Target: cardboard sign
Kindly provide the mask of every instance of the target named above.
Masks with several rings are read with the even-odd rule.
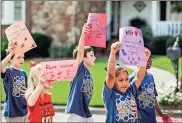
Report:
[[[146,65],[146,54],[145,52],[146,50],[144,46],[144,42],[142,37],[142,33],[141,30],[134,27],[121,27],[119,31],[119,40],[122,46],[119,52],[119,60],[121,64],[124,64],[134,66],[138,66],[145,67]]]
[[[13,24],[6,29],[5,32],[6,35],[9,42],[10,43],[14,46],[13,51],[13,53],[24,53],[36,47],[37,47],[37,46],[28,30],[23,21],[18,21],[20,22],[15,22],[17,23]]]
[[[105,48],[106,46],[106,21],[107,23],[106,18],[106,14],[96,13],[89,13],[87,23],[89,27],[90,25],[91,29],[89,34],[86,34],[85,41],[85,45],[90,46],[102,47]]]
[[[69,80],[67,81],[72,81],[74,78],[77,72],[78,66],[78,64],[76,60],[64,60],[62,61],[53,61],[45,62],[41,62],[41,69],[43,73],[45,73],[48,80],[60,81]]]

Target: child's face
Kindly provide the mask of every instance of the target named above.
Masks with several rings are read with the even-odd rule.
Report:
[[[147,64],[147,69],[150,69],[152,65],[152,56],[150,56],[148,61]]]
[[[96,58],[93,51],[91,51],[87,53],[87,57],[84,57],[84,62],[90,67],[94,66]]]
[[[125,93],[129,87],[128,77],[128,73],[125,71],[120,70],[119,74],[116,78],[116,81],[114,87],[116,90],[122,93]]]
[[[15,67],[20,68],[21,68],[24,62],[24,54],[15,54],[14,56],[10,61]]]

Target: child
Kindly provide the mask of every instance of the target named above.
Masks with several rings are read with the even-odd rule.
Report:
[[[160,117],[168,118],[168,116],[167,114],[163,114],[161,111],[158,103],[156,97],[158,95],[155,87],[155,83],[153,77],[154,76],[146,71],[145,76],[140,87],[139,86],[138,92],[139,92],[136,99],[137,105],[138,110],[140,114],[140,122],[157,122],[156,119],[156,112],[155,114],[156,110]],[[147,69],[151,69],[150,68],[152,64],[152,57],[151,54],[147,63]],[[135,77],[136,76],[134,72],[129,78],[130,78],[129,81],[132,82],[132,81]]]
[[[8,52],[8,54],[5,59],[2,60],[1,65],[1,77],[3,80],[4,88],[6,96],[6,98],[4,104],[4,114],[6,122],[27,122],[27,106],[26,101],[24,97],[24,95],[27,85],[27,76],[25,71],[19,68],[23,67],[22,66],[24,62],[24,54],[16,54],[12,53],[13,46],[10,44],[9,44],[7,52]],[[7,67],[8,62],[11,62],[11,66],[9,67]]]
[[[29,122],[47,122],[51,123],[54,115],[56,115],[55,114],[52,103],[51,98],[51,94],[47,92],[45,87],[44,86],[46,82],[46,78],[45,75],[41,74],[41,68],[40,64],[31,68],[28,80],[28,87],[27,91],[25,95],[27,101],[28,109],[28,118]],[[52,86],[53,82],[48,83]]]
[[[116,42],[111,45],[111,50],[108,62],[107,75],[106,82],[105,80],[103,91],[103,98],[104,104],[106,108],[107,112],[106,117],[106,122],[138,122],[137,108],[136,105],[135,98],[134,98],[137,94],[137,89],[140,85],[144,77],[144,76],[146,69],[145,67],[140,67],[134,80],[133,83],[129,84],[128,79],[128,74],[127,70],[126,70],[120,66],[116,65],[116,54],[118,50],[119,50],[121,46],[119,42]],[[147,59],[149,54],[151,53],[147,51],[146,53]]]
[[[70,114],[69,115],[67,121],[70,122],[93,122],[92,115],[89,109],[89,104],[92,97],[93,89],[93,81],[90,73],[88,69],[89,68],[93,66],[96,59],[96,58],[94,55],[94,51],[92,47],[88,46],[84,46],[84,40],[86,33],[89,33],[90,31],[90,27],[85,24],[82,29],[82,33],[79,42],[78,46],[74,51],[73,53],[74,59],[75,57],[78,62],[79,66],[77,72],[74,79],[73,80],[70,85],[70,91],[68,100],[67,104],[66,113]]]

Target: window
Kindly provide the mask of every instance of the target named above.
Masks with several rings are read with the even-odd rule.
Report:
[[[15,1],[14,6],[14,18],[17,22],[17,20],[21,20],[22,18],[22,14],[21,9],[22,11],[21,1]]]
[[[166,8],[167,10],[166,5],[166,1],[160,1],[160,19],[161,21],[165,21],[166,19]]]

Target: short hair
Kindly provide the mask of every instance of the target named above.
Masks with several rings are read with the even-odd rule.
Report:
[[[84,57],[87,57],[87,53],[93,51],[94,53],[94,49],[92,47],[88,46],[84,46]],[[73,52],[73,58],[75,58],[76,60],[78,52],[78,47],[77,45]]]
[[[125,72],[129,75],[127,70],[118,64],[116,66],[116,78],[118,76],[121,70]],[[107,72],[107,67],[105,69]]]

